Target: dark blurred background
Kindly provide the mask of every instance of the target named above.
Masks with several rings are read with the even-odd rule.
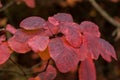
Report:
[[[116,51],[117,57],[118,55],[118,59],[117,61],[113,60],[111,61],[113,62],[109,63],[102,59],[101,57],[96,61],[95,62],[97,74],[97,80],[120,80],[120,35],[119,31],[114,35],[112,35],[113,33],[116,29],[117,28],[110,23],[96,11],[94,7],[87,1],[89,0],[35,0],[35,7],[33,8],[30,7],[25,4],[25,2],[20,2],[20,0],[16,0],[16,3],[14,3],[4,10],[2,11],[0,11],[0,26],[3,27],[8,23],[16,27],[17,28],[19,27],[19,23],[25,18],[31,16],[39,16],[45,19],[46,21],[49,16],[52,16],[57,13],[68,13],[72,15],[74,20],[76,23],[80,23],[83,21],[88,20],[93,22],[97,24],[99,27],[101,33],[101,37],[108,41],[109,42],[113,45]],[[115,20],[120,22],[120,1],[116,2],[112,2],[112,0],[96,0],[99,5]],[[23,80],[25,79],[21,76],[11,72],[5,71],[4,70],[8,69],[12,70],[19,71],[19,70],[14,64],[13,65],[9,59],[6,64],[0,65],[0,80]],[[13,54],[12,57],[17,63],[26,69],[27,68],[29,68],[36,64],[40,61],[40,59],[36,59],[36,55],[33,55],[32,53],[29,53],[25,54]],[[61,79],[58,80],[76,80],[78,79],[72,78],[63,78],[66,77],[70,77],[68,76],[73,74],[67,74],[61,75],[60,73]],[[9,4],[9,3],[14,0],[1,0],[3,7]],[[2,9],[1,7],[0,9]],[[57,80],[59,79],[55,79]]]

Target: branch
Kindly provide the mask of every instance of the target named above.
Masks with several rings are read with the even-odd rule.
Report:
[[[116,21],[108,14],[107,13],[107,12],[102,9],[98,3],[97,4],[95,0],[88,0],[93,7],[102,15],[105,19],[113,25],[118,28],[120,28],[120,23]]]
[[[0,9],[0,12],[4,11],[12,5],[14,4],[15,0],[13,0],[11,1],[3,7]]]
[[[16,63],[16,62],[11,59],[13,58],[10,58],[10,61],[18,67],[21,71],[25,77],[26,79],[27,80],[27,74],[26,73],[21,66]]]
[[[10,72],[16,74],[23,76],[24,75],[16,71],[4,69],[0,69],[0,72]]]

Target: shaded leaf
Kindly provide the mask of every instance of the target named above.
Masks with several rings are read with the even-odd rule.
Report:
[[[45,24],[45,20],[40,17],[33,16],[31,17],[25,18],[25,19],[21,21],[20,26],[22,28],[26,30],[34,30],[43,28],[44,24]]]
[[[28,43],[30,47],[31,47],[34,52],[44,51],[47,47],[49,42],[49,37],[45,36],[35,36],[29,40]]]
[[[59,38],[54,38],[56,39],[52,39],[49,44],[49,50],[51,58],[55,61],[56,65],[60,72],[66,73],[67,72],[74,68],[76,66],[77,66],[79,60],[78,57],[73,48],[67,45],[66,44],[64,40],[65,39]]]
[[[31,8],[35,8],[35,0],[23,0],[27,6]]]
[[[5,35],[1,35],[3,36],[0,36],[0,44],[4,41],[6,40],[6,36]]]
[[[40,79],[41,80],[54,80],[54,79],[56,76],[57,75],[56,70],[52,65],[48,65],[47,70],[45,72],[41,73],[38,75]]]
[[[94,64],[95,63],[91,60],[93,59],[88,58],[87,59],[81,62],[79,70],[79,80],[96,80],[96,72]]]
[[[43,51],[38,53],[40,57],[42,60],[46,60],[46,61],[50,59],[50,55],[48,49],[47,47],[47,49]]]

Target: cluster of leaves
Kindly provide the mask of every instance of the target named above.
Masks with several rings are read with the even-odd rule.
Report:
[[[59,13],[55,15],[48,18],[48,20],[46,21],[40,17],[33,16],[25,19],[20,23],[20,29],[16,29],[10,25],[7,25],[5,29],[14,35],[6,41],[5,42],[5,37],[3,34],[0,38],[0,64],[3,64],[9,58],[12,51],[16,51],[15,52],[24,54],[32,50],[35,53],[39,54],[41,59],[43,60],[47,60],[51,59],[55,61],[56,66],[60,72],[65,73],[69,72],[75,68],[78,67],[78,63],[81,62],[81,65],[80,63],[78,71],[79,75],[79,80],[96,80],[96,73],[94,64],[93,60],[97,60],[100,54],[106,61],[110,62],[112,57],[117,60],[114,48],[106,41],[100,38],[100,33],[97,25],[89,21],[84,21],[79,24],[73,22],[73,19],[71,15],[64,13]],[[48,65],[48,66],[45,72],[39,74],[37,78],[31,78],[31,80],[52,80],[57,76],[56,70],[52,65]]]

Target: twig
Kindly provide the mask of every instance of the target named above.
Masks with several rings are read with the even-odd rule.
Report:
[[[21,69],[21,66],[17,64],[14,60],[13,61],[11,57],[10,60],[10,61],[16,65],[21,71],[25,77],[26,79],[27,80],[27,75],[23,69],[22,67]]]
[[[11,72],[22,76],[24,75],[16,71],[4,69],[0,69],[0,72]]]
[[[14,4],[15,0],[13,0],[11,1],[3,7],[0,9],[0,12],[4,11],[12,5]]]
[[[103,10],[95,0],[88,0],[93,7],[102,15],[105,19],[113,25],[118,28],[120,28],[120,23],[114,20],[107,12]]]

